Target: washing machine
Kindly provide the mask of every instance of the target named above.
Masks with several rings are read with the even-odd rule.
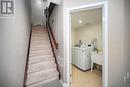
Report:
[[[85,47],[73,47],[72,50],[72,64],[79,68],[80,69],[84,71],[89,70],[91,66],[91,60],[90,51],[91,53],[94,49],[92,45],[89,45]]]

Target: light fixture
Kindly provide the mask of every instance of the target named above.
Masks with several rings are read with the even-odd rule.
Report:
[[[82,22],[82,20],[78,20],[78,23],[81,24]]]

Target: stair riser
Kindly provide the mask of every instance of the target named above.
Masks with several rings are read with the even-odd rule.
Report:
[[[41,64],[37,65],[31,64],[29,67],[28,73],[31,73],[34,72],[32,73],[37,72],[43,70],[49,69],[52,68],[56,68],[56,66],[55,62],[53,63],[49,63],[45,65],[46,64]]]
[[[46,34],[44,33],[38,34],[32,33],[32,36],[30,37],[42,37],[40,38],[45,37],[49,37],[47,32]]]
[[[37,45],[46,46],[50,46],[51,45],[49,41],[41,42],[36,41],[30,44],[31,45]]]
[[[53,53],[38,53],[36,54],[30,54],[29,57],[39,56],[46,55],[53,55]]]
[[[46,80],[52,77],[58,77],[58,75],[59,75],[57,71],[51,71],[53,72],[46,73],[42,75],[36,76],[37,77],[33,76],[35,77],[31,76],[33,77],[28,77],[27,84],[27,85],[31,84],[45,80]]]
[[[32,31],[32,35],[41,35],[45,36],[43,35],[48,36],[48,32],[47,34],[44,34],[34,33]],[[34,32],[36,32],[35,30]],[[45,32],[47,32],[46,30]]]
[[[32,41],[34,42],[30,44],[37,43],[45,43],[50,44],[50,41]]]
[[[37,30],[41,30],[39,29],[43,30],[47,30],[45,26],[41,27],[34,27],[31,29]]]
[[[32,43],[31,46],[35,47],[34,46],[37,46],[38,47],[40,45],[43,47],[47,46],[47,47],[51,47],[49,43],[45,43],[45,42],[44,43]],[[49,44],[49,45],[48,44]],[[38,46],[37,45],[38,45]]]
[[[47,30],[46,30],[42,29],[44,30],[39,30],[33,29],[32,32],[47,32]]]
[[[41,71],[37,72],[28,74],[28,79],[31,78],[39,76],[52,72],[55,72],[53,73],[57,72],[56,68],[50,68],[52,69],[48,69]]]
[[[30,45],[48,45],[49,44],[50,46],[50,43],[48,42],[35,42]]]
[[[48,59],[53,58],[53,55],[45,55],[47,56],[43,55],[42,56],[30,57],[29,56],[29,60],[42,59]]]
[[[49,33],[45,32],[39,32],[35,33],[37,32],[32,32],[32,36],[34,34],[44,34],[42,35],[47,34]]]
[[[32,31],[32,33],[43,34],[48,34],[48,32],[46,31]]]
[[[37,30],[32,30],[33,33],[38,34],[37,32],[44,32],[48,33],[48,31],[47,30],[43,30],[35,31]]]
[[[52,53],[52,51],[51,50],[47,50],[41,49],[43,50],[33,50],[28,52],[31,54],[41,54]]]
[[[50,65],[52,66],[45,67],[41,67],[37,68],[29,69],[27,73],[29,74],[32,73],[38,72],[44,70],[42,69],[47,69],[56,68],[56,65]]]
[[[33,33],[31,37],[34,38],[38,38],[36,37],[43,38],[48,38],[46,37],[50,38],[45,34],[39,35],[41,34],[35,35]]]
[[[42,62],[47,61],[53,60],[55,58],[49,57],[51,58],[30,58],[29,63],[30,64]]]
[[[51,47],[51,45],[46,43],[45,45],[45,43],[41,44],[40,43],[38,44],[33,44],[29,45],[33,48],[36,48],[41,47],[43,48],[46,47],[44,48]]]
[[[33,31],[47,31],[47,29],[41,28],[32,28]]]
[[[40,28],[44,29],[45,28],[46,30],[46,27],[42,25],[40,26],[35,25],[34,27],[33,25],[33,28],[37,28],[40,29]]]
[[[30,51],[41,50],[52,50],[52,48],[50,47],[40,47],[42,48],[38,47],[34,47],[36,48],[31,48]]]
[[[40,41],[40,40],[45,42],[49,41],[49,38],[32,38],[31,40],[31,44],[34,40],[34,43],[36,41]]]
[[[33,45],[30,45],[30,49],[36,49],[34,48],[38,49],[36,48],[43,48],[41,49],[47,48],[51,48],[51,47],[50,43],[49,45],[38,44],[38,45],[31,44]]]
[[[32,34],[32,37],[48,37],[48,35],[46,34]]]
[[[48,30],[44,27],[34,27],[31,29],[38,30]]]
[[[34,35],[38,34],[36,35],[41,35],[42,33],[43,36],[47,36],[45,35],[49,33],[47,32],[32,32],[32,35],[36,34]]]
[[[42,25],[40,26],[35,25],[34,27],[33,25],[33,28],[40,29],[44,29],[45,28],[46,30],[46,27]]]
[[[50,44],[50,39],[48,38],[35,38],[31,39],[31,44],[36,43],[46,43]]]
[[[36,78],[33,79],[32,77],[31,80],[28,80],[27,85],[32,85],[37,83],[38,82],[49,80],[49,79],[54,78],[58,79],[60,77],[58,75],[60,74],[51,74],[49,75],[50,74],[43,76],[36,79]],[[50,76],[51,75],[53,76]]]
[[[33,39],[31,40],[31,44],[35,43],[48,43],[49,46],[50,44],[50,40],[46,39]],[[41,40],[41,42],[39,41]],[[44,44],[40,44],[42,45]]]
[[[49,37],[40,37],[32,36],[32,38],[31,36],[32,40],[42,39],[42,40],[46,39],[44,40],[49,40]]]
[[[41,50],[52,50],[52,48],[50,47],[40,47],[42,48],[38,47],[34,47],[36,48],[31,48],[30,51]]]

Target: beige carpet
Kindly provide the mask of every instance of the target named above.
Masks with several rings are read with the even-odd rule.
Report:
[[[29,57],[28,69],[27,74],[28,72],[26,86],[29,87],[42,87],[43,85],[46,86],[50,87],[49,84],[52,84],[55,85],[51,87],[56,87],[54,86],[58,84],[55,84],[57,81],[59,77],[59,72],[58,74],[57,67],[55,61],[55,57],[54,59],[53,54],[49,38],[47,30],[44,26],[35,26],[34,28],[33,26],[32,32],[30,48]]]

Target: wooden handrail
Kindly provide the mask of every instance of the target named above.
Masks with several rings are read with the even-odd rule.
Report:
[[[47,27],[49,35],[50,35],[50,39],[52,39],[52,43],[54,43],[54,47],[56,48],[53,49],[58,49],[58,43],[57,43],[53,33],[49,23],[47,23]]]
[[[48,33],[51,45],[53,53],[57,67],[57,69],[59,73],[59,79],[61,79],[60,69],[59,69],[57,60],[56,56],[55,52],[56,54],[55,50],[58,49],[58,43],[57,43],[55,38],[51,27],[49,23],[49,20],[52,12],[55,6],[55,4],[51,3],[48,9],[47,7],[45,10],[46,22],[46,26]]]
[[[60,71],[58,65],[57,59],[56,58],[55,49],[58,49],[58,42],[57,44],[52,31],[49,23],[46,23],[46,25],[49,37],[52,49],[55,60],[55,61],[57,65],[57,69],[59,73],[59,79],[61,79]]]

